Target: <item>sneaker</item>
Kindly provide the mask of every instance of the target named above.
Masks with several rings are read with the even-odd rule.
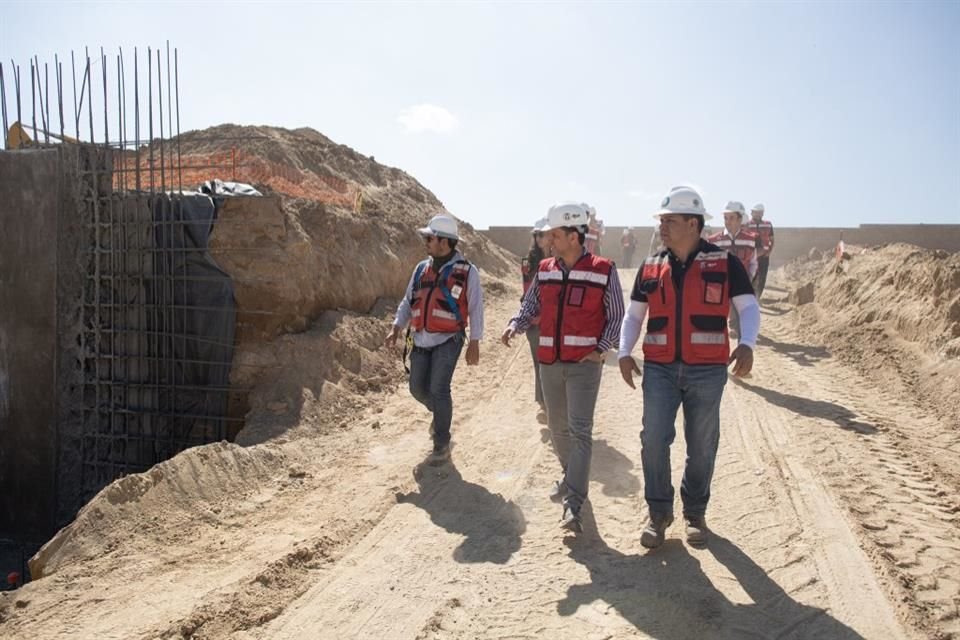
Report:
[[[569,507],[564,507],[564,509],[561,524],[561,528],[575,533],[582,533],[583,531],[582,521],[579,509],[575,510]]]
[[[702,546],[706,544],[708,536],[708,529],[705,521],[705,517],[701,515],[685,515],[684,518],[686,522],[686,542],[692,546]]]
[[[641,536],[641,543],[644,547],[652,549],[660,546],[664,543],[666,529],[672,524],[674,519],[672,514],[651,514],[650,519]]]
[[[555,503],[562,503],[563,499],[566,497],[567,493],[566,489],[562,482],[558,481],[555,481],[552,486],[549,495],[550,500]]]
[[[429,463],[432,465],[439,465],[450,459],[451,444],[449,443],[439,444],[435,443],[429,457]]]

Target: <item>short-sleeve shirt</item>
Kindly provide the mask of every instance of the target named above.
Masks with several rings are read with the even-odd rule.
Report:
[[[728,263],[729,295],[731,299],[739,295],[756,295],[746,270],[741,261],[732,254],[727,254]],[[697,255],[702,252],[710,252],[723,251],[718,247],[701,239],[700,245],[688,258],[685,263],[681,263],[669,250],[665,250],[659,254],[668,256],[671,267],[671,273],[675,289],[680,295],[687,270]],[[647,295],[641,291],[642,268],[638,270],[631,294],[631,300],[642,302],[648,302]]]

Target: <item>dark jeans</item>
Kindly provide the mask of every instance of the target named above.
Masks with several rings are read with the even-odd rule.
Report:
[[[757,299],[759,300],[765,287],[769,266],[770,260],[769,256],[764,256],[759,258],[758,259],[758,270],[755,281],[755,291]]]
[[[537,352],[539,345],[540,329],[538,325],[536,326],[531,326],[527,329],[526,334],[531,351],[533,362],[533,367],[535,371],[535,401],[543,408],[544,403],[541,379],[540,366],[537,356]]]
[[[414,398],[423,404],[433,415],[434,443],[445,444],[451,440],[450,432],[452,413],[451,381],[465,340],[463,335],[457,334],[446,342],[431,349],[415,347],[410,356],[410,391]]]
[[[686,462],[681,488],[684,515],[704,515],[710,496],[710,488],[719,441],[720,425],[720,403],[728,375],[725,365],[687,365],[680,362],[665,364],[644,362],[642,382],[643,397],[642,462],[646,500],[651,514],[669,514],[673,512],[674,490],[671,480],[670,447],[675,437],[675,419],[679,407],[683,406],[684,432],[687,448]]]

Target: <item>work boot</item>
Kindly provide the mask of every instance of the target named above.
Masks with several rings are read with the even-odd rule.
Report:
[[[432,451],[427,458],[430,465],[440,465],[450,459],[450,452],[452,445],[451,443],[434,443]]]
[[[641,542],[642,546],[652,549],[660,546],[664,542],[666,529],[672,524],[674,519],[672,514],[661,514],[651,513],[649,521],[642,533],[641,538]]]
[[[562,503],[563,499],[567,496],[567,490],[565,485],[560,481],[555,481],[552,486],[549,495],[550,500],[555,503]]]
[[[683,515],[686,522],[686,542],[692,546],[702,546],[706,545],[708,534],[708,529],[703,515]]]
[[[561,528],[575,533],[582,533],[583,529],[580,509],[574,509],[566,505],[564,508],[561,524]]]

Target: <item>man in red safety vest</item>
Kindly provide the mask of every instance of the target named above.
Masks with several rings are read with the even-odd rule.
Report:
[[[616,346],[623,314],[623,296],[615,265],[611,260],[594,255],[584,248],[589,218],[587,205],[570,202],[550,207],[546,228],[552,239],[553,257],[541,261],[536,275],[525,295],[518,313],[509,323],[500,338],[507,347],[512,337],[528,330],[533,320],[539,317],[539,345],[537,351],[549,430],[562,470],[562,479],[553,484],[550,500],[563,504],[561,527],[575,533],[582,532],[581,507],[587,498],[592,447],[593,416],[600,384],[604,354]]]
[[[757,273],[758,265],[757,257],[759,245],[759,236],[743,227],[744,207],[739,201],[729,201],[723,213],[725,229],[709,237],[708,241],[737,257],[746,269],[752,283]],[[739,334],[739,320],[737,311],[735,307],[731,307],[731,329]]]
[[[775,244],[773,224],[769,221],[764,219],[765,207],[761,202],[751,208],[751,221],[748,226],[748,230],[754,233],[759,237],[758,260],[758,270],[754,281],[758,302],[761,298],[765,285],[769,268],[770,258]]]
[[[620,336],[619,365],[623,380],[634,389],[633,373],[642,373],[632,355],[646,319],[646,332],[642,340],[643,366],[642,375],[643,409],[641,440],[645,498],[651,517],[641,536],[641,545],[650,548],[660,546],[673,519],[674,488],[671,481],[670,446],[675,437],[675,421],[678,408],[683,407],[687,461],[680,490],[688,544],[704,545],[708,534],[705,517],[719,439],[721,398],[728,375],[727,365],[734,362],[733,375],[747,376],[753,365],[753,350],[759,330],[760,313],[747,272],[738,258],[699,237],[708,215],[699,194],[690,187],[676,187],[665,197],[657,214],[664,250],[647,258],[637,274]],[[738,307],[742,320],[741,339],[731,355],[727,319],[730,306]]]
[[[466,338],[466,330],[469,325],[470,335],[466,356],[467,365],[476,365],[479,361],[479,343],[483,333],[483,305],[482,290],[478,271],[456,248],[459,238],[456,220],[447,215],[437,215],[432,218],[427,226],[417,231],[424,240],[428,257],[417,265],[398,308],[392,329],[385,339],[385,346],[393,348],[403,328],[409,326],[413,330],[409,385],[411,394],[433,414],[430,432],[433,440],[433,446],[427,460],[434,465],[444,462],[450,455],[452,411],[451,380]]]

